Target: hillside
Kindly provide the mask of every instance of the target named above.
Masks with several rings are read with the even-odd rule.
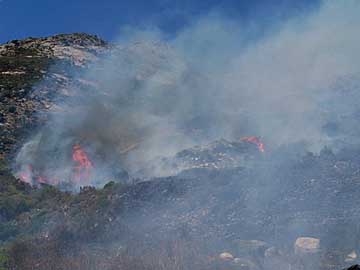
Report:
[[[31,38],[23,40],[14,40],[0,46],[0,79],[1,83],[0,88],[1,92],[0,117],[0,132],[1,136],[0,149],[0,157],[10,154],[13,146],[27,132],[43,121],[39,113],[50,109],[52,102],[51,97],[55,96],[59,91],[71,82],[71,71],[82,67],[94,59],[105,50],[107,46],[105,42],[96,37],[84,34],[73,34],[69,35],[60,35],[48,38],[39,39]],[[48,85],[46,81],[52,81]],[[53,68],[55,63],[57,68]],[[42,81],[42,85],[37,85]]]
[[[255,137],[232,140],[220,139],[187,147],[172,155],[146,160],[129,173],[124,169],[127,164],[122,158],[136,151],[138,142],[144,139],[147,130],[141,126],[114,134],[110,132],[112,138],[120,134],[122,146],[115,139],[109,144],[106,130],[100,131],[106,150],[94,152],[116,172],[101,187],[82,186],[79,193],[69,186],[38,181],[31,185],[14,176],[13,164],[17,154],[29,137],[46,125],[54,112],[83,108],[79,106],[62,107],[63,102],[76,96],[72,89],[86,89],[86,98],[98,97],[99,90],[110,108],[114,98],[104,85],[98,85],[79,75],[90,66],[110,53],[118,53],[134,68],[138,55],[146,56],[151,65],[144,65],[127,87],[134,91],[114,105],[129,103],[136,108],[152,96],[139,100],[136,91],[145,85],[149,77],[155,85],[173,86],[173,81],[184,79],[169,76],[162,80],[155,76],[158,70],[174,68],[165,61],[168,52],[164,44],[134,44],[127,48],[119,48],[88,34],[70,34],[38,39],[15,40],[0,46],[0,158],[0,242],[1,246],[0,269],[127,269],[131,270],[154,269],[219,269],[324,269],[341,269],[357,263],[360,245],[360,214],[358,193],[360,189],[360,146],[345,147],[336,151],[324,147],[319,153],[310,153],[303,144],[290,144],[277,147],[266,147]],[[83,125],[79,137],[80,143],[98,137],[96,132]],[[112,120],[100,117],[101,127],[107,127]],[[119,150],[120,155],[105,155],[107,149]],[[184,130],[193,132],[198,122],[192,121],[194,126],[186,126]],[[155,109],[167,115],[166,103],[163,108]],[[304,237],[312,238],[310,242],[302,241]],[[165,176],[159,177],[156,171],[161,171]],[[170,93],[167,97],[170,101],[174,98]],[[57,156],[56,148],[50,156]]]

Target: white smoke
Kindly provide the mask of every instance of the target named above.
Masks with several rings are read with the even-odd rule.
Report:
[[[345,1],[324,1],[321,8],[306,15],[298,16],[255,38],[252,29],[245,29],[241,23],[225,18],[218,13],[213,13],[196,21],[171,39],[166,39],[160,30],[137,31],[128,28],[115,49],[104,59],[90,68],[82,77],[94,83],[95,89],[74,88],[75,96],[64,101],[66,106],[70,101],[70,112],[53,116],[47,127],[39,131],[41,142],[35,150],[27,151],[29,143],[23,147],[17,159],[18,167],[30,162],[50,164],[48,168],[56,168],[56,172],[67,171],[63,167],[68,165],[65,156],[72,144],[79,142],[86,145],[89,152],[98,165],[96,175],[104,176],[104,181],[114,177],[111,167],[123,167],[133,172],[157,156],[168,156],[195,144],[207,142],[221,137],[234,140],[246,135],[255,135],[263,137],[266,143],[274,147],[279,145],[300,142],[306,142],[311,149],[318,150],[325,145],[332,144],[333,140],[324,130],[324,126],[347,107],[345,99],[339,100],[336,86],[340,80],[345,84],[344,90],[360,73],[360,57],[357,52],[360,39],[358,35],[360,4],[357,0]],[[53,153],[61,151],[62,162],[53,159]],[[331,109],[323,102],[338,100]],[[351,114],[358,109],[353,104]]]

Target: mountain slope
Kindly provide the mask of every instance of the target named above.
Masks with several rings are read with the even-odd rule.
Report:
[[[7,163],[27,136],[47,121],[48,112],[60,110],[53,98],[67,98],[72,95],[69,86],[78,85],[96,92],[98,88],[73,76],[107,53],[112,46],[96,37],[84,34],[71,34],[39,39],[13,41],[0,46],[0,82],[1,86],[0,151],[1,159],[0,174],[0,265],[9,269],[190,269],[304,269],[312,255],[317,256],[312,269],[339,269],[354,262],[360,247],[359,210],[360,150],[356,147],[344,149],[335,153],[326,148],[318,154],[307,153],[303,145],[290,145],[263,152],[254,144],[246,140],[230,141],[223,139],[185,149],[173,155],[152,160],[138,171],[139,179],[131,178],[128,183],[110,182],[102,188],[82,187],[79,193],[65,192],[49,185],[29,186],[13,176]],[[309,253],[298,254],[293,247],[295,240],[303,236],[321,239],[321,248]],[[156,51],[154,46],[134,45],[121,51],[123,56],[142,54],[152,59],[152,53],[162,56],[165,50]],[[148,66],[128,87],[146,84],[149,74],[155,74],[164,63],[160,61]],[[159,167],[170,171],[171,176],[154,178],[154,170]],[[135,107],[147,100],[129,99]],[[168,80],[154,85],[170,85],[173,79],[170,75]]]

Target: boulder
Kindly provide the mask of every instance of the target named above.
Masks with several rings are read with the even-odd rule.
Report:
[[[294,246],[294,251],[297,258],[296,259],[298,265],[307,269],[317,269],[319,266],[321,257],[320,250],[320,239],[316,238],[308,237],[300,237],[296,239]]]
[[[294,250],[296,255],[302,255],[318,253],[320,250],[320,239],[316,238],[308,237],[300,237],[296,239],[294,246]]]
[[[354,262],[357,258],[358,257],[356,252],[354,251],[350,252],[347,256],[346,255],[345,262],[350,263]]]
[[[234,257],[231,253],[227,252],[224,252],[220,254],[219,257],[222,261],[223,260],[230,261],[234,259]]]

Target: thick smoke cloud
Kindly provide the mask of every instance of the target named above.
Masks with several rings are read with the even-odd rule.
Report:
[[[22,148],[17,159],[17,166],[22,167],[28,163],[35,163],[47,174],[56,174],[57,178],[68,179],[69,155],[73,144],[80,143],[86,148],[96,165],[96,178],[104,182],[115,177],[120,172],[114,172],[114,167],[136,172],[149,161],[159,156],[168,156],[188,147],[220,138],[235,140],[247,135],[261,136],[270,148],[285,144],[301,142],[307,144],[310,150],[317,151],[325,145],[333,145],[340,139],[346,139],[340,129],[347,130],[352,124],[352,115],[358,110],[354,100],[357,96],[360,61],[357,49],[360,39],[358,34],[360,3],[356,1],[325,1],[317,11],[291,19],[259,36],[237,22],[225,18],[215,12],[196,21],[173,38],[168,39],[158,30],[139,31],[128,29],[116,47],[106,57],[89,68],[81,78],[92,83],[86,87],[72,86],[73,96],[58,104],[66,112],[54,114],[47,126],[43,129]],[[157,172],[160,176],[165,172]]]
[[[359,39],[356,34],[359,21],[357,14],[359,10],[359,3],[351,1],[345,3],[325,2],[322,8],[317,12],[306,17],[297,18],[284,24],[281,29],[276,30],[271,34],[247,45],[240,38],[245,39],[240,27],[225,21],[202,21],[193,28],[181,34],[178,39],[183,50],[190,53],[195,51],[195,55],[189,55],[196,62],[197,66],[205,65],[205,70],[210,68],[209,74],[217,88],[216,102],[217,106],[213,110],[235,116],[224,130],[231,135],[236,134],[238,128],[244,128],[235,122],[246,117],[254,133],[265,137],[271,145],[302,141],[322,147],[329,139],[322,129],[329,117],[332,117],[322,104],[335,97],[337,81],[341,80],[346,84],[350,84],[352,79],[358,75],[359,68],[356,50]],[[337,115],[339,106],[328,109],[333,113]],[[343,107],[343,102],[339,101],[339,105]]]

